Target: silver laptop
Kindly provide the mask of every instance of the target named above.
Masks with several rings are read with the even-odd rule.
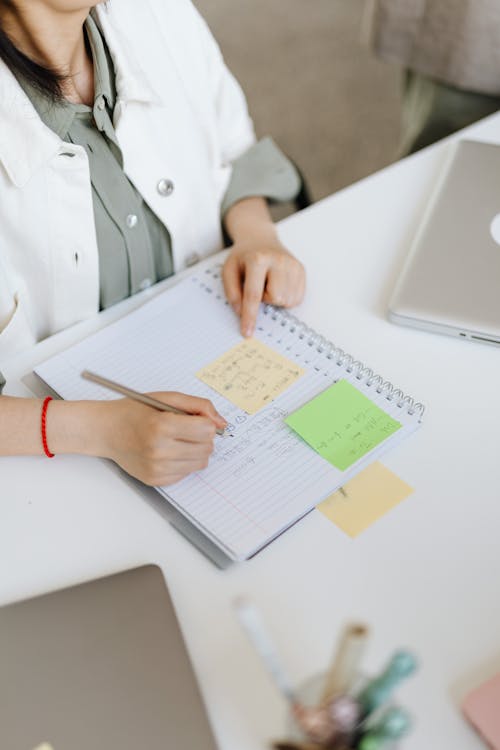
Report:
[[[156,566],[147,566],[1,608],[0,614],[0,747],[6,750],[33,750],[43,743],[48,743],[55,750],[215,750],[215,745],[203,703],[161,571]]]
[[[395,323],[490,344],[500,344],[500,146],[463,140],[451,145],[448,160],[432,195],[410,250],[408,258],[389,305],[389,319]]]

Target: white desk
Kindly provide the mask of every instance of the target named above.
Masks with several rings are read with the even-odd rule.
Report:
[[[465,692],[500,668],[500,476],[498,457],[498,428],[500,352],[495,348],[397,327],[385,321],[387,300],[444,154],[441,144],[377,174],[283,222],[281,236],[306,265],[309,276],[308,295],[298,314],[313,326],[428,406],[422,430],[384,457],[384,462],[416,489],[413,495],[353,542],[316,510],[251,561],[220,572],[166,523],[141,492],[107,462],[78,457],[0,459],[0,603],[4,603],[147,562],[158,562],[168,579],[221,750],[257,750],[283,734],[287,709],[234,619],[230,602],[236,594],[248,594],[260,607],[277,641],[292,678],[298,682],[327,665],[341,623],[356,616],[367,620],[374,627],[365,669],[376,672],[396,646],[407,645],[420,654],[422,670],[399,691],[399,698],[416,716],[416,730],[403,746],[409,750],[478,750],[482,745],[462,720],[458,706]],[[10,393],[27,393],[19,378],[36,363],[138,302],[136,298],[94,320],[39,345],[30,355],[2,365]],[[470,136],[500,142],[500,118],[498,114],[469,129]]]

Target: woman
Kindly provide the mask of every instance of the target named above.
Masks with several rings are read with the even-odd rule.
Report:
[[[102,4],[81,0],[0,0],[0,363],[17,350],[73,324],[183,268],[205,255],[221,248],[222,221],[233,244],[222,273],[227,297],[241,321],[242,335],[251,336],[260,300],[289,307],[301,301],[304,289],[304,269],[279,242],[263,196],[289,199],[297,189],[297,175],[269,140],[256,144],[241,90],[225,66],[215,41],[189,0],[114,0]],[[126,399],[107,402],[52,402],[46,415],[45,442],[52,453],[79,453],[110,458],[131,474],[151,485],[169,484],[207,465],[216,429],[225,424],[210,402],[182,394],[160,393],[155,396],[195,416],[161,413]],[[4,397],[0,397],[0,454],[42,454],[40,400]]]

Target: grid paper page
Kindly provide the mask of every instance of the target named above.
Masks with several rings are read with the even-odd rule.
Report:
[[[418,426],[418,415],[410,416],[407,410],[363,382],[328,355],[328,350],[313,343],[297,324],[281,314],[261,308],[254,336],[307,370],[298,381],[255,415],[248,415],[198,379],[194,374],[241,341],[238,320],[224,298],[218,269],[208,269],[186,279],[132,313],[37,367],[36,373],[65,399],[110,399],[115,395],[79,376],[85,368],[139,391],[175,390],[211,399],[218,411],[228,420],[233,437],[216,438],[214,451],[208,467],[167,488],[157,488],[164,496],[233,559],[246,559],[295,522],[367,464]],[[285,417],[342,377],[348,380],[402,425],[400,429],[344,472],[332,466],[300,439],[284,421]]]

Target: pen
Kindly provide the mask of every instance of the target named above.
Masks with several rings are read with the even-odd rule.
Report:
[[[414,672],[417,665],[415,657],[410,652],[401,650],[395,653],[387,666],[380,676],[373,680],[363,689],[358,698],[363,708],[365,715],[370,714],[386,702],[400,682]]]
[[[184,411],[141,393],[85,369],[81,374],[81,377],[97,384],[112,391],[119,393],[131,399],[161,411],[184,415],[190,415],[189,412]],[[225,434],[225,430],[221,429],[217,429],[216,433],[221,436]]]
[[[322,695],[321,702],[329,701],[337,695],[346,693],[349,689],[357,672],[366,643],[368,635],[368,627],[363,624],[354,623],[346,628],[341,638],[331,667],[327,675]]]
[[[281,665],[277,654],[258,611],[253,604],[243,597],[239,597],[234,601],[234,605],[237,616],[250,641],[266,666],[277,686],[286,699],[294,706],[298,703],[295,693]]]
[[[376,723],[370,727],[362,737],[357,746],[357,750],[382,750],[389,742],[400,738],[407,734],[411,727],[411,719],[407,711],[400,707],[391,707],[385,711]]]

